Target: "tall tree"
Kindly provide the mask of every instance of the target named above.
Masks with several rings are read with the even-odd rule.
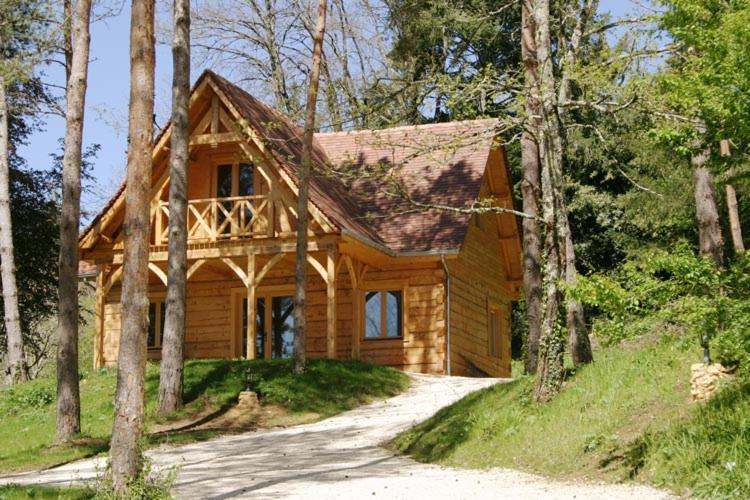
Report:
[[[118,359],[118,369],[111,448],[111,468],[113,487],[118,494],[123,494],[131,481],[140,474],[142,465],[140,444],[144,415],[144,388],[148,323],[148,268],[150,225],[150,208],[151,158],[153,146],[154,73],[155,55],[154,20],[155,0],[133,0],[131,10],[130,52],[131,80],[129,115],[128,154],[125,199],[124,238],[121,310],[121,332]]]
[[[598,0],[575,1],[575,23],[568,43],[557,45],[565,47],[560,66],[560,81],[558,91],[558,110],[563,125],[560,129],[562,134],[567,133],[565,128],[567,103],[571,97],[573,78],[578,57],[589,22],[596,12],[598,7]],[[593,357],[583,305],[569,294],[566,300],[567,311],[566,320],[571,350],[571,357],[575,367],[593,361]],[[572,232],[565,213],[564,216],[566,220],[567,232],[565,236],[565,277],[566,285],[571,288],[575,286],[577,278],[576,258]]]
[[[718,267],[722,267],[724,263],[724,242],[714,187],[711,173],[708,167],[708,163],[711,153],[709,147],[693,153],[690,159],[693,175],[696,223],[698,228],[699,250],[701,254],[711,258]],[[701,124],[698,129],[704,133],[705,129]]]
[[[521,137],[522,175],[521,187],[523,199],[523,211],[531,217],[523,218],[522,226],[523,232],[523,279],[527,326],[527,334],[525,368],[527,373],[535,374],[537,367],[540,334],[542,281],[541,276],[541,229],[538,222],[540,185],[539,162],[539,147],[537,143],[539,105],[533,87],[537,78],[537,60],[534,23],[525,1],[522,5],[522,56],[524,71],[525,98],[524,102],[526,119]]]
[[[542,218],[546,227],[543,246],[543,275],[544,285],[538,366],[534,394],[535,401],[546,401],[559,392],[564,378],[563,356],[565,348],[565,341],[559,319],[559,315],[563,298],[560,286],[565,277],[566,238],[569,231],[563,191],[563,136],[558,112],[557,87],[554,73],[551,34],[550,7],[548,0],[525,0],[534,22],[538,73],[531,90],[539,104],[538,139],[540,166]]]
[[[92,0],[77,0],[72,33],[73,47],[67,86],[66,134],[63,161],[59,267],[58,306],[57,401],[57,439],[68,440],[80,431],[80,405],[78,363],[78,282],[77,278],[79,257],[78,248],[78,233],[80,218],[82,143],[90,40],[89,28]]]
[[[745,251],[739,212],[736,190],[735,186],[728,181],[725,185],[725,191],[727,210],[730,222],[730,231],[734,248],[736,253],[741,254]],[[721,155],[727,157],[731,156],[731,148],[730,141],[724,139],[720,141],[720,147]]]
[[[9,87],[16,86],[30,80],[39,55],[44,49],[45,25],[39,4],[32,0],[5,0],[0,5],[0,270],[4,311],[4,322],[7,342],[8,366],[12,383],[29,378],[24,350],[24,345],[19,308],[11,214],[9,129],[10,113],[8,94]]]
[[[0,74],[0,269],[2,280],[2,290],[4,310],[4,320],[7,342],[8,364],[11,384],[28,379],[28,373],[25,357],[18,302],[18,294],[16,281],[10,200],[9,136],[8,131],[9,112],[5,82]]]
[[[169,219],[167,286],[165,323],[160,370],[159,401],[159,414],[166,415],[172,413],[181,406],[182,400],[186,298],[187,242],[187,190],[189,155],[190,48],[190,0],[174,0],[174,27],[172,47],[173,63],[172,108],[170,162]]]
[[[302,158],[298,171],[298,201],[297,212],[298,216],[297,227],[294,310],[294,368],[297,373],[304,371],[306,359],[305,347],[307,266],[308,234],[308,201],[309,179],[312,168],[312,153],[315,128],[315,119],[322,52],[322,48],[326,22],[327,0],[319,0],[317,19],[314,37],[312,58],[305,112],[305,117]]]
[[[716,146],[724,139],[730,139],[737,145],[739,158],[746,155],[750,149],[750,102],[742,97],[750,94],[750,67],[747,63],[750,32],[750,5],[747,1],[719,2],[711,0],[661,0],[664,10],[660,25],[668,31],[675,44],[675,55],[668,59],[664,69],[658,77],[661,93],[667,113],[662,113],[663,122],[657,130],[659,136],[675,151],[690,158],[692,168],[696,218],[700,251],[720,265],[724,262],[722,229],[714,189],[713,176],[722,164],[731,165],[726,160],[719,160]]]

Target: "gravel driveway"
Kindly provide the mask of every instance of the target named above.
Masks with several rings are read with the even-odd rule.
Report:
[[[378,445],[471,392],[498,383],[498,379],[485,379],[413,375],[412,387],[399,396],[362,407],[316,423],[282,429],[269,429],[176,447],[164,447],[151,450],[149,454],[157,468],[177,466],[179,471],[174,491],[177,498],[252,498],[256,499],[299,498],[345,500],[363,498],[414,499],[550,498],[603,499],[646,499],[669,498],[667,494],[644,486],[589,484],[560,482],[506,469],[476,470],[456,469],[418,463],[406,457],[393,456]],[[63,485],[93,479],[105,464],[105,458],[77,462],[44,471],[0,477],[0,483]]]

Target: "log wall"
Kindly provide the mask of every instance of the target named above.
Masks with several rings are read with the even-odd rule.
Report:
[[[452,277],[451,294],[451,337],[452,341],[451,362],[452,375],[474,376],[483,374],[500,377],[510,377],[510,300],[506,285],[505,269],[495,216],[491,214],[481,215],[480,228],[472,220],[460,253],[457,259],[448,261],[448,267]],[[501,331],[500,356],[490,355],[489,332],[489,314],[488,305],[493,303],[499,306],[499,327]]]

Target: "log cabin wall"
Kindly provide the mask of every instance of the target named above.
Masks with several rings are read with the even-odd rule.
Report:
[[[501,377],[510,377],[510,295],[507,289],[503,254],[498,234],[497,219],[492,213],[479,216],[473,216],[462,248],[457,259],[448,261],[448,267],[452,277],[451,292],[451,374],[467,376],[487,375]],[[495,355],[491,353],[490,336],[490,312],[493,308],[496,312],[500,338]]]
[[[360,345],[361,359],[368,362],[392,366],[407,371],[426,373],[444,373],[445,355],[445,321],[443,271],[436,265],[425,268],[389,270],[368,270],[362,286],[363,290],[374,289],[400,289],[403,293],[403,339],[362,339]]]
[[[359,336],[361,360],[369,362],[388,365],[404,370],[425,373],[444,373],[445,353],[445,319],[443,273],[441,269],[432,266],[425,268],[390,270],[368,270],[360,294],[371,288],[386,289],[401,289],[404,293],[404,318],[403,339],[363,339],[361,326],[356,332],[353,317],[353,292],[347,273],[341,270],[337,276],[336,355],[339,359],[351,359],[353,343]],[[240,357],[238,334],[235,323],[241,310],[237,300],[245,297],[245,289],[239,280],[188,281],[187,316],[185,356],[192,359]],[[326,285],[320,277],[311,272],[309,276],[307,320],[308,329],[306,343],[308,358],[321,358],[326,356]],[[107,294],[104,310],[104,338],[102,348],[103,364],[116,365],[119,346],[120,326],[120,302],[121,287],[117,283]],[[293,294],[294,279],[286,269],[271,270],[258,288],[258,296]],[[150,301],[156,303],[163,302],[166,288],[158,281],[152,280],[150,287]],[[149,359],[157,361],[160,357],[160,349],[150,348]]]

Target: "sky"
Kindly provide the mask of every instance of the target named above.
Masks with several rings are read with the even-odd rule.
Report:
[[[84,129],[84,145],[99,144],[101,149],[95,162],[93,172],[97,185],[96,193],[84,193],[83,200],[84,208],[94,210],[105,203],[107,198],[114,192],[124,176],[126,160],[127,116],[129,92],[129,2],[125,0],[121,11],[110,17],[94,22],[91,27],[91,41],[88,88],[87,92]],[[20,153],[32,168],[43,170],[52,167],[51,154],[60,152],[59,140],[64,136],[65,123],[61,117],[50,115],[45,126],[31,136],[28,145],[21,148]],[[161,127],[167,120],[170,113],[171,89],[171,53],[169,45],[159,40],[156,51],[155,104],[157,124]],[[610,11],[614,17],[625,17],[643,4],[638,0],[602,0],[600,11]],[[61,67],[50,67],[44,69],[46,79],[58,85],[64,85],[64,73]],[[191,70],[191,81],[195,80],[203,68],[194,66]],[[166,12],[159,12],[157,23],[170,20]],[[170,2],[158,2],[163,6]]]

